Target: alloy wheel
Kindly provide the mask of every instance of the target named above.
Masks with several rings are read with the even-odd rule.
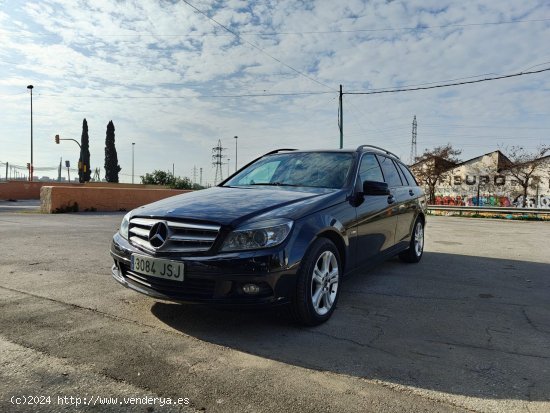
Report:
[[[424,245],[424,235],[423,226],[421,222],[419,220],[416,225],[414,235],[415,240],[414,241],[414,246],[416,255],[419,256],[422,254]]]
[[[315,264],[311,280],[311,302],[315,311],[319,315],[325,315],[330,311],[336,298],[339,281],[339,271],[337,257],[330,251],[324,251],[320,255]]]

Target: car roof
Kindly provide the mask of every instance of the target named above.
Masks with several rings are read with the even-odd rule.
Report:
[[[330,153],[363,153],[370,152],[384,155],[388,155],[396,160],[401,161],[399,157],[393,153],[382,148],[376,146],[370,145],[362,145],[355,149],[356,150],[350,149],[310,149],[304,150],[285,148],[275,150],[268,153],[263,156],[265,156],[280,153],[290,152],[303,153],[317,153],[321,152]]]

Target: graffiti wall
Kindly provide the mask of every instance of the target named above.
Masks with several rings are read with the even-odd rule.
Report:
[[[435,205],[454,206],[476,206],[499,207],[522,207],[523,201],[523,195],[513,198],[506,196],[480,194],[479,198],[475,195],[463,194],[465,195],[436,195],[435,200]],[[550,209],[550,195],[539,195],[538,197],[534,196],[528,196],[526,206],[528,208],[535,208]]]

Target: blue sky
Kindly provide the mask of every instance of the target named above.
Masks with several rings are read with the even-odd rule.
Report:
[[[23,165],[30,160],[30,98],[26,86],[33,83],[35,167],[57,166],[60,156],[76,164],[79,149],[72,142],[54,143],[54,136],[80,139],[82,119],[88,120],[92,167],[103,167],[106,126],[113,119],[122,180],[131,180],[131,142],[135,142],[136,176],[157,169],[171,169],[174,162],[176,175],[191,176],[193,166],[204,168],[204,181],[212,182],[211,149],[220,138],[234,170],[234,135],[239,135],[239,165],[258,155],[278,147],[337,148],[339,143],[337,120],[338,86],[343,83],[345,91],[362,91],[458,79],[507,74],[529,69],[550,68],[550,4],[546,1],[398,1],[226,1],[192,0],[188,2],[241,37],[235,36],[182,1],[20,1],[0,0],[0,161]],[[380,95],[344,96],[344,141],[346,148],[368,143],[383,146],[409,160],[412,116],[418,119],[418,150],[449,142],[462,150],[464,159],[517,143],[532,148],[542,143],[550,144],[550,71],[541,74],[454,88]]]

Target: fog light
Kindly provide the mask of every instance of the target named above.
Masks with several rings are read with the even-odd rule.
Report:
[[[245,294],[255,294],[259,293],[260,289],[258,285],[252,284],[244,284],[242,288]]]

